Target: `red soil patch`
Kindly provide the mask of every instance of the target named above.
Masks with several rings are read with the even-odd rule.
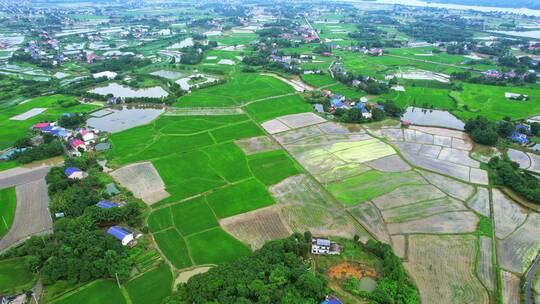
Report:
[[[356,264],[352,264],[347,261],[342,262],[342,263],[335,265],[330,268],[328,272],[328,276],[333,279],[346,279],[350,278],[354,276],[358,279],[360,279],[365,276],[376,278],[378,274],[374,271],[370,269],[363,269],[360,265]]]

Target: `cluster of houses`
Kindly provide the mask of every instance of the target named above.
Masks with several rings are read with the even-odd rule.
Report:
[[[483,75],[487,78],[500,79],[512,79],[518,77],[522,79],[527,75],[525,74],[519,74],[517,73],[513,70],[509,72],[504,73],[494,70],[487,70],[480,73]]]
[[[531,130],[529,125],[523,124],[519,124],[517,125],[516,125],[514,130],[510,136],[511,140],[520,144],[525,145],[529,143],[529,138],[527,136],[531,134]]]
[[[329,111],[333,112],[337,109],[344,109],[349,110],[354,108],[361,109],[363,117],[368,119],[372,117],[372,113],[371,112],[373,108],[378,108],[382,110],[384,106],[377,104],[369,103],[368,97],[362,97],[357,101],[353,100],[355,99],[348,98],[340,94],[332,94],[332,92],[327,90],[322,90],[323,97],[330,98],[330,102]]]
[[[55,122],[41,122],[32,126],[32,130],[43,134],[50,134],[59,139],[63,143],[67,145],[70,155],[74,157],[81,156],[83,152],[91,150],[96,143],[100,133],[98,130],[87,128],[77,128],[72,130],[57,126]]]
[[[142,234],[133,232],[125,228],[118,226],[113,226],[108,228],[107,234],[111,235],[117,239],[121,242],[123,246],[129,245],[132,246],[136,245],[136,239],[140,238]],[[67,178],[72,179],[82,179],[88,176],[89,174],[80,169],[75,167],[68,167],[63,171]],[[110,201],[111,200],[102,200],[97,203],[96,206],[102,209],[121,208],[123,205],[123,203]],[[66,215],[61,212],[54,215],[58,218],[63,217]],[[118,189],[114,192],[118,193]],[[117,188],[112,184],[115,189]]]

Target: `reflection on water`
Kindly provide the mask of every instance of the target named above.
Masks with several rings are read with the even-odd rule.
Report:
[[[464,130],[464,122],[463,122],[447,111],[435,110],[421,109],[423,108],[408,107],[404,115],[403,114],[403,119],[417,125],[431,126],[442,127],[460,130]]]
[[[129,98],[159,98],[168,96],[168,92],[159,86],[148,88],[139,89],[135,89],[128,87],[123,86],[117,83],[109,83],[107,86],[99,87],[93,89],[88,92],[102,95],[106,95],[111,94],[116,97]]]
[[[123,131],[138,126],[150,123],[152,121],[165,111],[163,107],[157,106],[152,107],[148,106],[143,107],[140,105],[136,105],[132,106],[125,106],[118,108],[113,108],[109,110],[110,114],[98,117],[92,117],[87,120],[87,126],[103,131],[113,133]]]

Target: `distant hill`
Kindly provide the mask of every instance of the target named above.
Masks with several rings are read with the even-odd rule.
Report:
[[[511,0],[513,1],[505,0],[425,0],[428,2],[444,3],[455,4],[467,5],[486,6],[498,7],[519,8],[540,9],[540,0]]]

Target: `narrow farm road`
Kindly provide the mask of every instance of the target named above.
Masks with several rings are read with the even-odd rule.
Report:
[[[527,272],[525,276],[525,281],[524,285],[525,293],[525,304],[531,304],[533,303],[532,292],[532,286],[535,275],[540,268],[540,255],[539,253],[532,265]]]

